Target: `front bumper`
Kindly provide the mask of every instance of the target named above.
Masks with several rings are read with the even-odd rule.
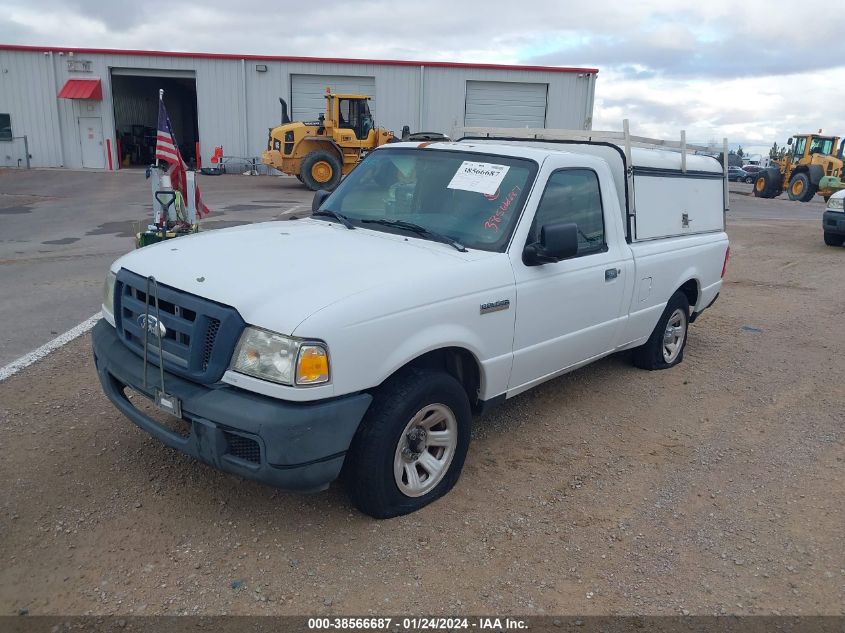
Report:
[[[840,235],[845,235],[845,213],[834,211],[825,211],[823,214],[823,228],[824,232]]]
[[[143,387],[143,360],[123,345],[113,327],[102,319],[92,330],[92,345],[97,372],[105,393],[115,406],[134,423],[167,445],[219,469],[281,488],[306,492],[324,489],[339,475],[345,454],[358,427],[372,400],[369,394],[363,393],[310,403],[296,403],[278,400],[222,384],[208,386],[189,381],[165,371],[165,388],[168,393],[180,399],[187,433],[181,434],[163,426],[135,407],[123,392],[127,386],[152,400],[160,384],[158,367],[151,364],[147,367],[147,388]]]

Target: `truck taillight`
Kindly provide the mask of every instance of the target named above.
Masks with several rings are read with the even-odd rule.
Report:
[[[730,256],[730,246],[728,246],[725,254],[722,271],[721,272],[721,278],[724,278]]]

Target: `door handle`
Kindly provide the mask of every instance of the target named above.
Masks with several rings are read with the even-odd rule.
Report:
[[[605,281],[611,281],[617,278],[620,273],[621,275],[621,269],[615,268],[605,269]]]

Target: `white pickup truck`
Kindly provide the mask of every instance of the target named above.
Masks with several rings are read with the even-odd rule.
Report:
[[[106,396],[133,422],[168,445],[220,469],[280,487],[304,491],[322,490],[342,474],[357,508],[381,519],[415,511],[448,492],[458,479],[467,454],[473,415],[546,381],[620,350],[632,349],[635,364],[646,369],[666,369],[682,361],[690,323],[718,297],[728,257],[725,173],[716,158],[582,140],[568,143],[464,140],[460,142],[397,143],[375,150],[332,193],[316,192],[312,218],[250,225],[191,236],[134,251],[114,262],[106,278],[102,320],[93,331],[93,353]],[[174,416],[166,425],[127,398],[127,390],[140,393]]]

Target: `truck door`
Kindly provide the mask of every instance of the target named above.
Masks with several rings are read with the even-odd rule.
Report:
[[[528,231],[518,230],[510,254],[516,282],[517,307],[514,340],[514,353],[509,395],[513,395],[555,374],[613,349],[625,291],[625,275],[630,276],[630,252],[621,234],[621,220],[606,213],[605,206],[611,206],[613,215],[618,213],[618,205],[604,205],[598,174],[594,170],[581,167],[550,169],[541,171],[549,175]],[[540,226],[553,221],[575,222],[578,227],[579,242],[577,256],[563,261],[538,265],[526,265],[521,257],[525,245],[537,240]],[[610,199],[613,195],[608,189],[604,197]],[[522,222],[530,220],[527,214]]]

